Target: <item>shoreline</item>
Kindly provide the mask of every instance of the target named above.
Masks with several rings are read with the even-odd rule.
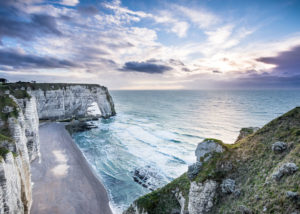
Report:
[[[33,202],[31,210],[31,214],[56,213],[62,214],[77,213],[89,213],[112,214],[110,206],[107,192],[100,180],[68,132],[65,128],[65,124],[61,123],[47,123],[40,125],[39,130],[40,136],[41,160],[36,160],[32,162],[31,167],[33,187]]]

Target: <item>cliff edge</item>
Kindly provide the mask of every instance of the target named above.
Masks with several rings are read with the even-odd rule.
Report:
[[[39,120],[60,120],[76,118],[89,117],[88,109],[94,103],[96,103],[101,113],[98,117],[107,118],[116,114],[113,101],[106,87],[97,85],[79,84],[58,84],[17,82],[17,83],[0,84],[0,214],[19,213],[30,213],[30,209],[32,204],[32,194],[31,171],[30,163],[40,156],[39,129]]]
[[[164,214],[168,213],[177,214],[236,213],[246,214],[263,213],[287,213],[296,214],[300,213],[300,107],[298,107],[272,121],[260,129],[251,127],[246,129],[241,130],[241,134],[236,142],[230,145],[223,144],[222,141],[214,139],[205,139],[203,142],[199,143],[195,153],[196,157],[196,162],[192,165],[188,167],[188,171],[181,176],[165,186],[137,199],[123,214]]]

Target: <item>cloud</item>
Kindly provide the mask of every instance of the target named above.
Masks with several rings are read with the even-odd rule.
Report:
[[[277,56],[271,57],[262,57],[257,59],[257,61],[262,62],[268,64],[276,65],[276,67],[272,70],[277,73],[288,76],[299,74],[300,74],[300,45],[295,47],[294,47],[287,51],[280,52]]]
[[[156,64],[157,61],[155,60],[149,60],[145,62],[133,62],[135,61],[130,62],[126,62],[122,68],[121,71],[126,71],[141,72],[153,74],[157,74],[158,73],[160,74],[173,69],[172,68],[172,67],[160,64]]]
[[[64,68],[77,67],[79,66],[70,61],[66,60],[58,59],[50,57],[43,57],[29,54],[25,54],[20,51],[16,50],[6,50],[0,49],[0,65],[2,66],[0,70],[6,70],[25,69],[46,68]]]
[[[79,2],[79,0],[62,0],[60,3],[60,4],[68,6],[76,6]]]
[[[32,15],[32,24],[35,29],[38,29],[44,33],[48,33],[57,35],[61,35],[62,33],[57,29],[56,18],[52,16],[40,14],[36,14]]]
[[[180,15],[183,15],[189,19],[189,20],[195,24],[200,28],[204,29],[219,23],[220,20],[219,19],[216,15],[212,13],[207,10],[203,9],[204,8],[193,9],[178,5],[174,5],[172,6],[182,14]]]
[[[232,25],[226,25],[228,26],[223,26],[214,31],[206,31],[205,34],[208,35],[208,41],[214,44],[218,45],[223,43],[229,38],[232,33],[233,27]]]
[[[66,1],[18,0],[8,1],[0,0],[0,45],[0,74],[18,75],[23,78],[26,74],[31,73],[31,79],[36,73],[41,79],[49,80],[50,76],[58,80],[75,81],[98,81],[116,89],[121,88],[144,88],[147,81],[147,87],[161,88],[169,86],[190,88],[189,82],[195,81],[195,87],[201,86],[206,87],[212,82],[224,80],[224,86],[228,87],[231,83],[242,87],[246,81],[254,85],[256,81],[262,84],[264,80],[270,85],[272,81],[288,81],[292,83],[292,79],[287,77],[297,74],[297,70],[286,67],[292,64],[296,67],[297,59],[285,63],[278,60],[291,51],[298,51],[290,48],[300,44],[300,35],[294,35],[294,41],[290,41],[291,35],[285,39],[278,37],[277,43],[263,38],[261,42],[243,39],[255,31],[242,21],[237,21],[211,12],[204,8],[187,7],[173,4],[165,4],[168,8],[161,4],[157,7],[149,8],[145,11],[132,10],[127,8],[119,1],[103,1],[99,4],[75,4],[79,1]],[[179,38],[165,34],[161,31],[174,34]],[[162,75],[148,75],[145,80],[145,73]],[[288,55],[287,59],[293,59],[292,55]],[[217,74],[222,70],[222,75]],[[65,1],[65,5],[59,4]]]
[[[89,6],[78,6],[77,8],[80,13],[86,15],[95,15],[95,14],[99,13],[99,12],[98,8],[92,5],[87,5]]]
[[[19,2],[17,1],[11,4],[7,3],[5,4],[1,3],[0,6],[2,7],[0,11],[0,38],[1,40],[4,36],[16,38],[24,40],[32,40],[32,39],[42,35],[44,36],[47,34],[52,35],[61,36],[62,34],[58,28],[55,17],[49,15],[41,14],[27,14],[19,10]]]
[[[172,26],[171,31],[177,34],[178,36],[178,37],[182,38],[186,36],[187,32],[187,31],[189,28],[189,24],[186,22],[182,22],[183,21],[179,22],[175,22],[173,28]]]

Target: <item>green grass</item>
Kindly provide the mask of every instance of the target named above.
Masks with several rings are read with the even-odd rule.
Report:
[[[0,134],[0,142],[5,141],[10,142],[14,142],[12,138],[11,140],[11,138],[4,135]]]
[[[4,121],[5,121],[10,117],[18,118],[18,107],[16,103],[7,95],[0,95],[0,118]],[[3,110],[5,106],[8,106],[13,107],[13,111],[8,113],[3,113]]]
[[[0,91],[2,88],[2,92],[4,90],[14,91],[15,90],[20,91],[24,91],[26,92],[26,89],[30,88],[32,90],[36,90],[40,89],[44,91],[51,90],[65,89],[70,86],[76,86],[78,85],[86,87],[90,89],[94,87],[100,87],[104,89],[106,89],[106,87],[98,85],[99,84],[86,84],[68,83],[40,83],[22,82],[17,82],[15,83],[8,83],[1,85],[0,86]],[[21,90],[23,87],[25,90]]]
[[[300,201],[292,201],[285,196],[287,191],[294,191],[300,193],[300,170],[290,176],[285,176],[278,182],[274,181],[271,176],[276,169],[284,163],[289,162],[294,162],[300,169],[300,108],[297,107],[267,124],[262,128],[246,137],[233,144],[225,144],[221,141],[216,139],[210,139],[226,148],[225,152],[221,153],[213,153],[211,158],[207,162],[203,163],[201,170],[194,180],[197,182],[203,182],[208,179],[215,180],[220,184],[224,178],[233,178],[236,182],[236,188],[240,190],[241,194],[237,197],[233,194],[224,196],[219,190],[213,209],[209,212],[212,214],[239,213],[239,207],[244,206],[250,209],[253,214],[266,213],[266,214],[291,213],[300,209]],[[145,210],[149,213],[170,213],[173,208],[178,208],[178,203],[174,195],[174,190],[179,189],[184,192],[184,197],[188,200],[189,181],[184,173],[185,178],[181,176],[164,187],[135,200],[138,207]],[[288,147],[286,151],[280,154],[273,154],[271,147],[277,141],[283,141],[287,143]],[[231,164],[232,167],[228,170],[223,167],[227,164]],[[133,213],[131,206],[129,214]],[[262,212],[265,207],[266,211]]]
[[[190,187],[190,183],[187,177],[186,173],[183,174],[183,175],[176,179],[171,182],[165,186],[150,193],[146,195],[141,197],[137,200],[135,202],[140,209],[140,213],[142,210],[147,211],[148,214],[160,214],[171,213],[171,212],[174,208],[179,209],[180,209],[180,205],[176,198],[174,194],[174,190],[175,191],[181,192],[184,197],[184,198],[188,198],[189,189]],[[132,207],[127,210],[126,214],[129,214],[134,213]],[[187,207],[187,202],[186,205]]]
[[[10,152],[9,150],[4,147],[0,147],[0,156],[2,157],[6,155],[6,154]]]
[[[1,147],[0,156],[1,158],[10,151],[4,146],[7,146],[7,143],[14,143],[13,139],[11,137],[10,128],[9,130],[8,122],[8,118],[13,117],[13,118],[17,118],[18,116],[18,106],[9,96],[9,95],[4,94],[0,94],[0,119],[2,124],[0,127],[0,149]],[[12,111],[7,113],[3,113],[3,109],[7,106],[12,107]]]

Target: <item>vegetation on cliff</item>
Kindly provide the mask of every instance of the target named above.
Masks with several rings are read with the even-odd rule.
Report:
[[[223,153],[219,153],[213,152],[209,160],[203,163],[201,169],[195,178],[191,182],[203,183],[207,180],[213,180],[219,183],[218,190],[210,213],[291,213],[300,211],[300,170],[295,170],[291,173],[281,174],[278,180],[274,179],[274,175],[284,167],[288,163],[293,163],[295,169],[300,168],[300,107],[298,107],[272,121],[257,131],[249,133],[249,135],[239,140],[235,144],[229,145],[225,145],[219,140],[211,139],[220,144],[225,148]],[[170,213],[181,208],[176,193],[180,191],[185,199],[185,211],[187,208],[190,183],[185,173],[167,185],[136,200],[132,206],[123,213],[131,214],[136,206],[140,213],[144,212],[150,214]],[[221,190],[221,183],[226,179],[230,179],[235,181],[235,192],[231,194],[225,193]],[[278,153],[274,148],[274,142],[283,142],[284,149]]]
[[[10,96],[6,94],[0,94],[0,156],[1,158],[9,152],[8,148],[9,144],[13,143],[15,142],[11,139],[11,135],[8,124],[8,118],[12,117],[17,118],[18,116],[18,107],[17,105],[12,98],[8,97]]]
[[[23,82],[19,81],[21,82],[9,83],[8,83],[0,85],[0,88],[12,91],[17,90],[22,90],[26,93],[26,89],[36,90],[40,89],[44,91],[51,90],[65,89],[70,86],[83,86],[88,88],[89,89],[93,88],[94,87],[100,87],[104,89],[106,89],[106,87],[98,85],[99,84],[88,84],[68,83],[45,83],[27,82]]]

